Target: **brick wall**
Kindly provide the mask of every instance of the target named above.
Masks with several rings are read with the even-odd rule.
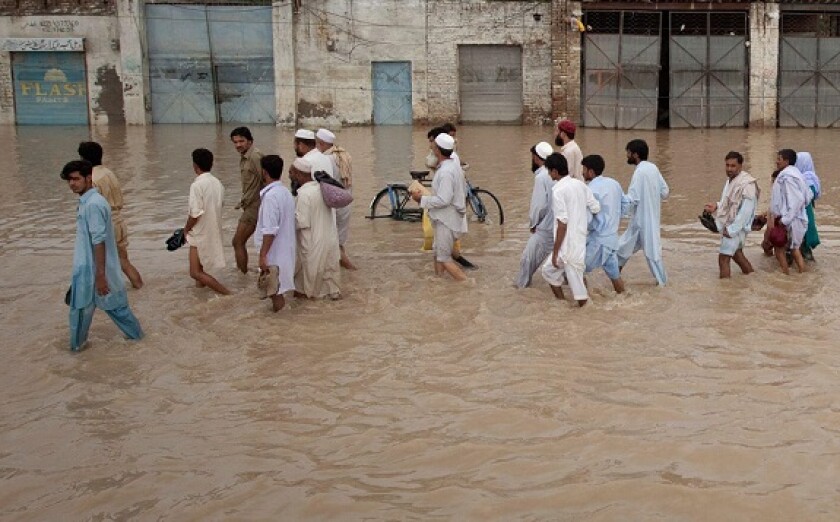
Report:
[[[566,117],[580,124],[581,58],[581,36],[577,29],[572,28],[571,16],[581,17],[581,2],[571,2],[564,0],[553,0],[552,18],[552,33],[551,42],[552,54],[551,61],[552,77],[551,82],[552,114],[553,118]]]
[[[0,16],[54,15],[116,15],[116,0],[0,0]]]

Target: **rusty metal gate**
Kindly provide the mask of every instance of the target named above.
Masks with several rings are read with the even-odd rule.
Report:
[[[675,12],[670,15],[670,40],[669,57],[670,85],[669,118],[671,128],[699,128],[744,127],[748,122],[748,73],[746,36],[748,30],[746,13],[694,12]]]
[[[270,5],[236,6],[147,4],[146,8],[152,121],[156,123],[198,123],[233,122],[272,123],[276,121],[273,51],[272,9]]]
[[[779,81],[779,127],[840,127],[840,14],[822,13],[786,13],[782,15]]]
[[[657,122],[660,61],[660,44],[661,12],[607,11],[593,11],[586,13],[585,22],[587,29],[584,46],[584,61],[585,65],[583,107],[583,124],[587,127],[630,129],[656,129]]]

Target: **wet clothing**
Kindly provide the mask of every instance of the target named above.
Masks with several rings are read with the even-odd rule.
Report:
[[[222,241],[222,226],[221,217],[224,188],[221,182],[208,171],[197,176],[191,185],[189,199],[189,216],[198,220],[187,235],[187,241],[191,247],[197,247],[200,262],[206,271],[225,267],[225,262]]]
[[[123,196],[119,182],[111,170],[101,165],[93,167],[92,176],[93,184],[99,192],[108,202],[111,208],[111,218],[114,229],[117,246],[121,249],[126,249],[128,246],[128,233],[127,228],[122,218],[121,211],[124,205]]]
[[[455,159],[449,158],[440,163],[432,183],[433,195],[421,197],[420,206],[427,210],[435,232],[435,239],[434,248],[437,262],[451,262],[454,242],[467,232],[466,211],[466,184],[462,168]]]
[[[583,156],[581,149],[574,140],[571,140],[560,148],[560,153],[564,156],[567,161],[569,172],[569,176],[580,181],[584,182],[582,162]]]
[[[297,260],[294,285],[297,290],[310,298],[331,297],[340,297],[340,273],[339,269],[340,253],[333,210],[326,206],[322,198],[320,184],[315,181],[310,181],[298,188],[295,206],[295,219],[297,234]]]
[[[619,279],[620,275],[616,253],[618,242],[618,231],[621,217],[629,205],[629,201],[625,196],[619,183],[614,179],[600,175],[591,180],[588,185],[593,194],[600,204],[600,211],[592,217],[588,227],[585,270],[587,273],[602,267],[611,280]]]
[[[813,160],[810,153],[806,152],[798,152],[796,166],[802,174],[806,182],[810,187],[813,193],[813,199],[806,208],[806,212],[808,219],[808,226],[802,246],[802,250],[804,254],[808,253],[821,243],[819,237],[816,225],[815,214],[815,202],[821,195],[821,182],[815,171]]]
[[[732,179],[727,179],[722,192],[715,215],[716,224],[719,231],[726,230],[730,237],[721,236],[720,253],[732,257],[736,251],[744,247],[746,237],[751,229],[760,192],[755,179],[747,171],[742,171]]]
[[[781,222],[787,229],[790,248],[799,248],[802,244],[808,226],[807,207],[814,194],[807,184],[803,176],[795,166],[787,166],[779,174],[773,185],[771,200],[770,213],[781,218]]]
[[[131,339],[140,339],[143,335],[140,325],[129,308],[126,289],[123,280],[111,217],[110,205],[99,193],[95,187],[85,192],[80,198],[77,214],[77,227],[70,294],[70,312],[69,317],[71,350],[77,350],[86,342],[95,307],[105,310],[127,337]],[[106,252],[105,273],[110,292],[104,296],[97,294],[95,286],[95,266],[94,246],[104,243]]]
[[[333,146],[324,153],[332,162],[333,173],[333,177],[343,183],[346,189],[352,193],[352,158],[342,147]],[[352,204],[336,209],[336,223],[340,246],[344,246],[349,238],[349,225]]]
[[[668,198],[669,188],[657,167],[649,161],[642,161],[637,165],[631,180],[627,195],[628,201],[627,210],[624,215],[630,215],[630,223],[619,240],[617,251],[619,266],[623,267],[632,255],[639,250],[643,250],[651,271],[660,286],[667,284],[667,276],[662,259],[662,252],[660,236],[661,210],[661,201]]]
[[[576,300],[589,299],[585,287],[581,288],[578,283],[582,285],[585,263],[588,223],[591,215],[600,212],[600,205],[592,192],[586,184],[567,175],[557,181],[552,190],[552,211],[554,215],[554,230],[555,242],[559,222],[566,224],[566,232],[559,249],[558,258],[559,269],[552,264],[553,252],[549,254],[543,266],[543,275],[552,286],[559,286],[561,267],[565,274]]]
[[[240,201],[236,208],[240,208],[243,212],[240,218],[240,222],[251,225],[255,225],[257,221],[260,201],[260,191],[263,187],[262,169],[260,161],[263,155],[257,148],[252,145],[240,158],[240,170],[242,190],[242,196]]]
[[[277,266],[279,270],[279,284],[277,294],[282,294],[295,289],[294,278],[296,263],[296,241],[295,201],[290,191],[278,181],[274,181],[261,190],[260,195],[261,199],[258,222],[255,230],[254,239],[255,246],[260,250],[265,235],[273,235],[274,239],[266,257],[267,264]]]
[[[545,167],[541,166],[535,173],[533,191],[529,211],[529,230],[533,231],[530,236],[521,257],[519,271],[516,282],[517,288],[524,288],[530,286],[534,274],[551,251],[554,239],[553,235],[554,219],[551,207],[552,189],[555,183],[551,178]]]
[[[311,172],[313,181],[316,172],[322,171],[326,173],[331,177],[336,178],[333,167],[333,161],[316,148],[314,148],[301,157],[312,166]]]

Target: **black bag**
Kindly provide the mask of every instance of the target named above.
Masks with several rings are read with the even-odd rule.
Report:
[[[186,238],[181,227],[173,233],[171,237],[167,239],[165,243],[168,251],[174,251],[186,244]]]
[[[64,301],[67,306],[71,306],[72,292],[72,284],[67,290],[65,296]]]
[[[702,214],[698,217],[702,225],[709,230],[714,233],[719,233],[714,217],[710,212],[704,210]]]

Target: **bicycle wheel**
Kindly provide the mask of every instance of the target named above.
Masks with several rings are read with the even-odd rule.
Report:
[[[400,219],[404,208],[409,198],[408,188],[403,185],[392,185],[390,189],[387,187],[381,190],[373,199],[370,206],[369,218],[378,218],[389,217],[395,219]]]
[[[468,197],[468,201],[476,217],[476,221],[494,225],[503,225],[504,221],[504,215],[502,207],[499,201],[494,194],[487,190],[477,188],[473,190],[474,196]]]

